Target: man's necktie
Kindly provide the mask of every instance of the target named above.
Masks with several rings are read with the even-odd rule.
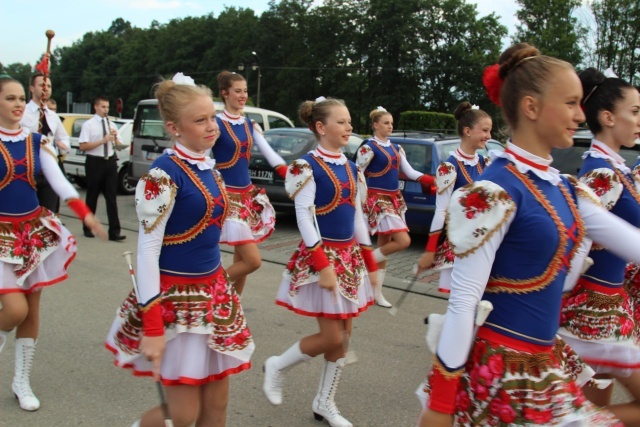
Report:
[[[101,119],[103,131],[103,136],[107,136],[106,118]],[[109,142],[107,142],[107,143],[103,145],[104,149],[104,158],[107,159],[108,159],[108,148]]]
[[[45,114],[45,110],[43,108],[39,108],[39,114],[38,133],[39,133],[45,136],[52,132],[47,122]]]

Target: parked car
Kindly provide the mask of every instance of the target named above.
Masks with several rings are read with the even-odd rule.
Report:
[[[84,152],[79,149],[79,143],[78,139],[83,123],[92,117],[92,114],[78,114],[60,113],[59,115],[63,121],[63,124],[70,136],[70,151],[64,158],[64,166],[66,175],[75,183],[82,188],[86,188],[85,160],[86,156]],[[135,191],[135,184],[132,184],[128,178],[128,170],[130,158],[130,153],[129,148],[121,151],[116,152],[118,159],[118,191],[122,194],[133,194]],[[124,145],[130,146],[132,137],[133,120],[110,117],[109,120],[117,126]]]
[[[309,128],[281,128],[269,130],[264,133],[265,138],[272,148],[289,164],[317,146],[317,140]],[[251,156],[250,169],[250,176],[254,184],[265,189],[270,200],[274,207],[282,209],[293,209],[293,202],[287,195],[284,188],[284,181],[273,169],[254,145]],[[352,134],[347,146],[343,147],[343,153],[351,159],[364,139],[356,134]]]
[[[166,131],[158,109],[158,101],[155,99],[141,100],[137,107],[133,125],[133,138],[130,148],[131,161],[129,169],[129,180],[134,187],[140,177],[149,170],[151,163],[163,153],[164,149],[169,147],[171,139]],[[286,116],[271,110],[247,106],[243,109],[245,116],[257,122],[263,130],[294,127],[293,123]],[[217,111],[223,111],[224,105],[220,102],[214,102]]]
[[[553,149],[551,154],[553,158],[551,166],[557,169],[562,173],[569,174],[577,176],[581,167],[583,162],[582,155],[589,149],[593,136],[591,132],[585,129],[577,131],[574,135],[574,144],[572,147],[563,149]],[[635,146],[630,148],[626,147],[622,147],[619,153],[625,160],[627,165],[631,167],[635,164],[640,153],[640,145],[636,144]]]
[[[420,172],[435,175],[438,166],[452,154],[461,142],[459,137],[446,137],[431,139],[405,138],[391,136],[389,140],[400,145],[405,152],[408,163],[416,170]],[[424,192],[420,183],[406,179],[405,175],[400,173],[400,187],[408,209],[405,215],[408,227],[412,233],[428,234],[435,209],[436,195]],[[504,150],[504,146],[498,140],[488,140],[485,149],[477,150],[479,155],[487,156],[489,150]]]

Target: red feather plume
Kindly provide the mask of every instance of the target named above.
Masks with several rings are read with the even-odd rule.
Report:
[[[36,70],[41,72],[45,76],[49,75],[49,59],[48,55],[44,54],[41,60],[35,67]]]
[[[503,84],[503,80],[499,77],[498,73],[499,69],[499,64],[494,64],[485,68],[482,78],[483,83],[486,89],[488,96],[493,103],[501,107],[500,92]]]

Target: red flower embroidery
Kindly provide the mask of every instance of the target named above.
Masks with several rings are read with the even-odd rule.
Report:
[[[598,196],[602,196],[612,189],[611,179],[607,176],[601,175],[600,174],[594,178],[592,182],[592,187],[594,191]]]
[[[465,196],[460,199],[459,202],[465,209],[466,218],[471,219],[477,215],[486,211],[490,208],[490,196],[485,190],[481,188],[477,188],[472,190]]]
[[[446,175],[449,171],[449,169],[443,162],[439,167],[437,172],[438,174],[438,175],[442,176]]]
[[[157,197],[161,193],[161,189],[160,184],[158,180],[154,178],[148,178],[145,184],[145,188],[144,192],[146,200],[150,200]]]
[[[294,163],[294,164],[290,166],[289,170],[292,175],[297,176],[301,174],[302,173],[302,169],[300,166],[300,165]]]
[[[537,424],[548,424],[552,419],[552,414],[550,410],[538,410],[530,408],[524,407],[524,417],[528,420],[530,420]]]

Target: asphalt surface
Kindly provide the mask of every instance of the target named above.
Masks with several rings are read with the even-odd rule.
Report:
[[[40,336],[32,377],[32,387],[42,403],[40,410],[30,413],[21,410],[11,391],[14,347],[13,339],[9,340],[0,357],[0,426],[40,427],[49,426],[129,426],[149,408],[158,404],[157,391],[151,379],[134,377],[130,372],[113,366],[111,354],[104,347],[104,340],[118,307],[131,288],[131,282],[122,253],[128,250],[136,252],[137,223],[132,196],[119,196],[118,201],[125,242],[120,243],[84,238],[80,223],[65,206],[61,212],[62,220],[78,239],[78,255],[70,267],[68,280],[43,291]],[[424,318],[427,313],[446,311],[446,300],[436,291],[437,275],[432,275],[416,282],[396,316],[391,316],[388,310],[373,306],[354,321],[353,346],[359,361],[344,368],[336,401],[343,415],[356,426],[415,426],[420,407],[414,392],[429,368],[431,356],[426,349]],[[278,215],[277,232],[260,246],[264,262],[257,272],[249,276],[242,302],[257,347],[252,360],[252,369],[231,377],[227,424],[231,427],[295,427],[328,425],[314,420],[310,406],[318,385],[321,361],[318,357],[287,372],[284,403],[278,407],[270,406],[262,392],[262,366],[266,357],[281,353],[297,340],[318,331],[315,320],[297,315],[273,303],[285,265],[299,241],[294,215]],[[424,247],[424,237],[417,236],[408,251],[390,258],[385,288],[386,298],[393,302],[398,300],[410,284],[411,267]],[[228,266],[232,262],[231,247],[223,247],[223,264]],[[98,206],[98,218],[107,221],[102,198]],[[626,400],[623,393],[616,392],[616,401]]]

